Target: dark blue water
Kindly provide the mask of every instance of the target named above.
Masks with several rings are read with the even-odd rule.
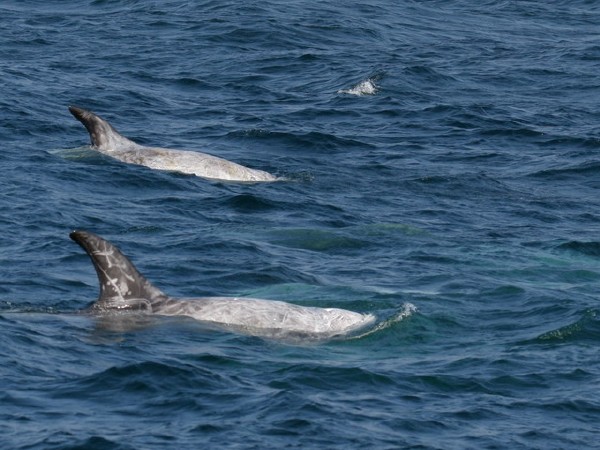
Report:
[[[595,1],[433,1],[313,2],[297,0],[264,2],[100,0],[4,1],[0,8],[0,446],[7,449],[330,448],[591,448],[597,446],[600,411],[600,304],[600,6]],[[284,300],[304,305],[337,307],[383,315],[404,310],[404,318],[362,338],[314,344],[296,345],[205,329],[194,321],[156,318],[125,323],[76,314],[97,297],[97,280],[88,258],[67,236],[72,229],[90,229],[117,244],[157,286],[173,296],[235,295]],[[147,145],[201,150],[291,179],[273,184],[222,183],[120,163],[90,150],[87,132],[66,110],[71,103],[99,113],[127,137]]]

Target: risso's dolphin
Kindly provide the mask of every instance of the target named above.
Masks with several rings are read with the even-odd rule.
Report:
[[[99,298],[90,308],[92,313],[109,314],[118,311],[127,311],[168,316],[189,316],[208,325],[248,335],[282,339],[304,339],[317,340],[345,336],[375,322],[375,316],[336,308],[305,307],[281,301],[231,297],[211,297],[187,299],[177,299],[170,297],[154,286],[142,276],[132,263],[116,246],[96,235],[85,231],[73,231],[70,235],[90,256],[98,276],[100,288]]]
[[[257,182],[269,182],[279,180],[276,176],[264,171],[249,168],[221,158],[201,152],[150,147],[140,145],[119,134],[108,122],[91,112],[71,105],[69,110],[86,128],[90,135],[92,147],[104,154],[127,163],[142,165],[154,169],[186,173],[209,179],[232,181]]]

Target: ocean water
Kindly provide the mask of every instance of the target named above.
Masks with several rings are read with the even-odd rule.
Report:
[[[600,5],[594,1],[389,1],[343,2],[279,1],[5,0],[0,3],[0,443],[2,449],[393,448],[472,449],[491,448],[597,448],[600,368]],[[327,342],[284,342],[207,329],[193,320],[153,317],[101,318],[78,313],[98,296],[97,279],[88,257],[67,236],[72,229],[90,230],[116,243],[151,281],[172,296],[248,296],[376,314],[385,322],[365,335]],[[288,178],[286,182],[262,184],[223,183],[121,163],[91,150],[87,131],[68,113],[67,105],[78,105],[101,115],[126,136],[142,144],[203,151]]]

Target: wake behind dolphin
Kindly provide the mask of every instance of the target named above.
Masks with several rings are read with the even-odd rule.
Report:
[[[106,121],[89,111],[70,105],[69,110],[86,128],[90,135],[92,147],[101,152],[118,160],[128,163],[142,165],[154,169],[180,172],[209,179],[231,181],[262,182],[279,180],[276,176],[264,171],[249,168],[233,162],[211,155],[195,151],[180,150],[142,146],[128,139],[120,134]]]
[[[96,235],[85,231],[74,231],[69,236],[82,247],[91,258],[99,280],[100,290],[99,298],[91,307],[91,312],[104,313],[115,311],[137,311],[142,313],[169,316],[188,316],[207,324],[248,335],[284,339],[302,339],[321,340],[347,335],[375,322],[375,316],[336,308],[305,307],[281,301],[231,297],[210,297],[187,299],[177,299],[170,297],[154,286],[142,276],[132,263],[116,246]]]

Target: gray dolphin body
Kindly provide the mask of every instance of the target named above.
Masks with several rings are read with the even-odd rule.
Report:
[[[132,263],[116,246],[96,235],[83,231],[74,231],[70,235],[89,255],[97,272],[100,288],[99,298],[91,307],[92,312],[101,313],[108,313],[112,311],[138,311],[142,313],[169,316],[188,316],[204,323],[228,330],[244,334],[263,337],[319,340],[343,336],[363,328],[375,322],[375,316],[336,308],[305,307],[280,301],[246,298],[224,297],[211,297],[187,299],[177,299],[170,297],[154,286],[142,276]]]
[[[180,150],[142,146],[128,139],[120,134],[106,121],[89,111],[70,105],[69,110],[88,130],[93,148],[118,160],[128,163],[142,165],[154,169],[186,173],[209,179],[232,181],[261,182],[279,180],[276,176],[264,171],[249,168],[233,162],[211,155],[195,151]]]

